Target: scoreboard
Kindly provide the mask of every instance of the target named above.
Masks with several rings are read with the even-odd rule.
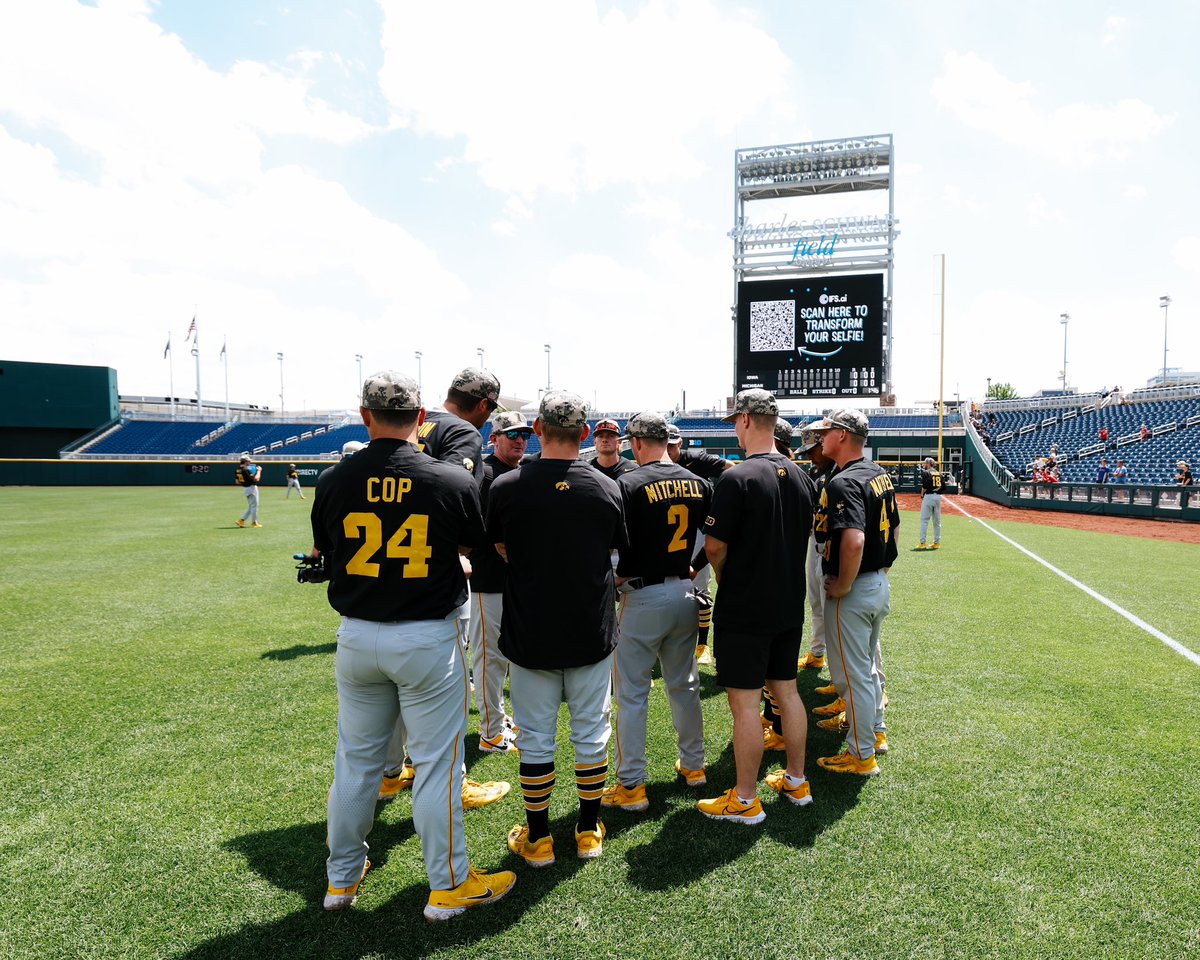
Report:
[[[877,273],[738,282],[737,287],[737,390],[761,387],[781,398],[836,397],[879,397],[884,387],[884,349],[883,274]]]

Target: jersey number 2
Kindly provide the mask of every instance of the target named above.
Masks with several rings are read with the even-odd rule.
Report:
[[[687,505],[672,505],[667,512],[668,525],[675,524],[675,532],[668,546],[668,552],[678,552],[687,550],[687,538],[689,511]]]
[[[403,570],[403,578],[424,578],[429,576],[429,561],[433,550],[427,544],[429,515],[411,514],[400,526],[385,545],[387,558],[406,560]],[[382,522],[378,515],[366,512],[351,512],[344,519],[344,533],[348,539],[357,539],[361,529],[364,543],[346,565],[347,574],[377,578],[380,574],[380,564],[372,560],[383,544]]]

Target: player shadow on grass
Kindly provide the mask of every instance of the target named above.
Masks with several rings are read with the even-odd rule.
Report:
[[[319,644],[297,644],[291,647],[266,651],[260,655],[260,659],[278,661],[289,661],[302,656],[327,654],[336,653],[338,643],[334,642]]]
[[[707,819],[692,805],[665,818],[653,840],[627,851],[630,882],[644,890],[659,891],[687,885],[743,856],[764,835],[792,847],[812,847],[818,836],[854,806],[867,778],[830,773],[817,766],[817,757],[837,753],[841,747],[840,736],[816,730],[811,724],[806,756],[806,773],[812,784],[814,803],[806,807],[795,806],[760,782],[759,789],[767,819],[758,824],[728,823]],[[708,786],[687,792],[697,799],[716,796],[736,782],[736,772],[731,742],[716,762],[707,765]],[[783,752],[765,752],[761,776],[785,762]]]
[[[302,909],[270,922],[247,925],[236,931],[213,938],[180,955],[180,960],[227,960],[232,957],[317,956],[331,960],[353,960],[368,955],[420,958],[489,938],[517,924],[551,892],[587,866],[587,862],[560,855],[555,866],[535,871],[504,849],[504,836],[469,836],[469,851],[480,856],[479,866],[489,871],[508,869],[517,873],[517,885],[498,905],[470,911],[445,923],[427,924],[420,915],[430,892],[424,883],[414,883],[388,899],[371,893],[372,882],[388,863],[388,851],[414,836],[410,815],[396,821],[377,820],[370,836],[372,868],[363,885],[359,906],[339,914],[327,914],[321,906],[325,890],[325,821],[248,834],[225,845],[245,857],[250,868],[276,887],[297,893],[306,901]],[[575,820],[574,815],[552,822],[551,829],[561,847],[570,843]]]

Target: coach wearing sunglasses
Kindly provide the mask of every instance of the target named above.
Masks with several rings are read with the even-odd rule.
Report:
[[[505,709],[503,689],[509,663],[498,647],[501,623],[506,564],[490,544],[471,553],[472,614],[469,621],[469,634],[477,707],[480,719],[479,748],[481,752],[516,752],[512,722]],[[493,415],[491,437],[495,451],[484,459],[481,504],[486,515],[491,484],[494,479],[518,467],[525,453],[532,428],[519,411],[503,411]]]

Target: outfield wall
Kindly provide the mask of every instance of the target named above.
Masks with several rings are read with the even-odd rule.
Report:
[[[236,461],[189,461],[0,459],[0,486],[235,486]],[[255,461],[263,468],[263,486],[286,488],[287,463]],[[295,461],[302,486],[313,487],[320,472],[335,461]]]

